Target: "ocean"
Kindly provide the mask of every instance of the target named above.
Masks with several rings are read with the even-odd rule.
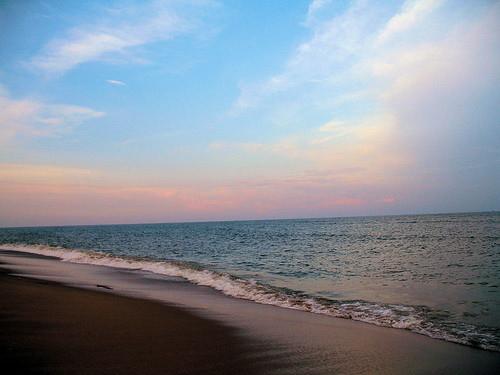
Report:
[[[477,213],[339,218],[188,223],[12,228],[0,228],[0,248],[57,256],[68,262],[95,264],[141,270],[174,277],[181,277],[193,283],[211,287],[229,296],[277,306],[361,321],[381,326],[408,330],[431,337],[489,350],[500,351],[500,213]]]

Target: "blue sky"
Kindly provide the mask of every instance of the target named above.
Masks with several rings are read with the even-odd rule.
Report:
[[[183,221],[495,210],[500,208],[499,128],[500,4],[496,1],[413,0],[380,2],[319,0],[307,1],[71,1],[0,1],[0,225],[22,225]]]

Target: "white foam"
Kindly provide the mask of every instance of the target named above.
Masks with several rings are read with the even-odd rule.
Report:
[[[356,301],[344,302],[319,300],[312,297],[293,295],[259,283],[254,280],[242,280],[231,275],[191,266],[186,263],[166,261],[147,260],[119,257],[104,253],[84,250],[75,250],[43,245],[1,244],[2,249],[56,257],[66,262],[104,266],[123,269],[140,270],[166,276],[183,278],[194,284],[211,287],[231,297],[250,300],[258,303],[299,310],[336,317],[361,321],[379,326],[394,328],[405,329],[434,338],[463,344],[478,343],[484,349],[499,351],[498,338],[488,332],[480,333],[476,331],[475,327],[464,325],[454,333],[444,330],[425,319],[423,312],[411,306],[378,304],[364,301]]]

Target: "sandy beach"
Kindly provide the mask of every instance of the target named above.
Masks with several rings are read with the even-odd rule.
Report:
[[[500,364],[500,354],[431,339],[401,330],[381,328],[366,324],[269,306],[227,297],[209,289],[178,281],[157,279],[122,270],[61,262],[55,258],[5,251],[1,253],[0,343],[3,362],[18,369],[17,373],[156,374],[289,374],[344,374],[373,373],[390,374],[405,373],[426,374],[443,373],[466,374],[493,374]]]
[[[251,349],[247,340],[242,340],[233,329],[209,320],[200,318],[184,310],[147,301],[63,286],[52,282],[25,279],[0,272],[0,315],[0,343],[2,364],[8,368],[11,374],[216,374],[258,374],[257,367],[249,357]]]

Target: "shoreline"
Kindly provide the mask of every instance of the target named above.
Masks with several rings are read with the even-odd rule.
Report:
[[[81,374],[156,374],[160,373],[177,374],[259,374],[258,363],[253,359],[256,344],[241,336],[235,329],[198,316],[174,306],[97,291],[79,289],[49,281],[32,279],[12,275],[0,268],[0,356],[3,365],[19,373],[54,374],[64,373]]]
[[[199,332],[191,332],[180,323],[189,316],[196,321],[200,320],[220,328],[221,340],[230,340],[222,346],[230,355],[218,354],[224,363],[240,363],[243,370],[218,370],[211,373],[254,373],[261,374],[288,373],[287,368],[297,374],[321,374],[342,373],[346,374],[373,373],[397,374],[402,373],[426,374],[430,373],[483,374],[493,374],[500,365],[500,354],[433,339],[402,330],[396,330],[353,321],[255,303],[226,296],[210,288],[197,286],[187,282],[134,271],[100,266],[69,263],[39,255],[0,250],[0,267],[20,276],[7,276],[14,279],[15,283],[34,283],[45,288],[58,289],[51,292],[54,298],[59,298],[68,288],[78,302],[89,293],[98,295],[100,299],[126,299],[129,312],[137,317],[133,325],[137,331],[139,321],[149,320],[149,315],[140,313],[147,305],[152,304],[163,311],[176,311],[164,326],[179,327],[182,336],[203,344],[186,356],[189,362],[195,363],[201,357],[210,357],[213,349],[213,341],[205,335],[200,339]],[[81,327],[99,325],[101,316],[95,315],[84,323],[78,318],[72,319],[73,329],[81,331]],[[43,325],[48,322],[39,314],[34,314],[32,319],[19,324],[18,328],[27,335],[32,322]],[[177,346],[162,345],[162,356],[177,356]],[[50,317],[56,316],[62,312],[57,304],[44,304]],[[108,325],[101,325],[101,332],[112,335],[126,332],[127,324],[113,333]],[[101,342],[94,338],[82,343],[78,342],[78,335],[73,335],[75,345],[88,345],[92,350],[92,345]],[[143,345],[141,341],[126,342],[125,349],[131,351]],[[56,324],[54,330],[59,336],[66,335],[66,326]],[[166,373],[192,374],[200,372],[192,368],[185,372],[174,370]],[[60,353],[56,350],[49,350],[49,358],[57,357]],[[165,340],[168,330],[157,334],[160,341]],[[19,318],[19,313],[13,312],[8,319]],[[1,294],[10,293],[10,287],[4,287]],[[25,302],[28,309],[39,305]],[[9,321],[2,320],[2,326],[8,327]],[[8,305],[3,304],[1,311],[7,311]],[[96,368],[89,373],[100,373]],[[252,366],[246,366],[250,357]],[[36,353],[41,345],[35,345]],[[63,344],[64,351],[70,351]]]
[[[498,338],[495,328],[471,325],[461,321],[455,321],[452,327],[445,321],[436,321],[432,311],[413,304],[390,301],[380,302],[373,302],[369,299],[352,301],[340,301],[323,299],[305,295],[298,297],[284,290],[274,289],[271,285],[259,284],[224,273],[201,267],[192,267],[188,262],[164,261],[156,259],[144,259],[76,249],[70,249],[41,245],[25,245],[7,244],[2,246],[8,251],[39,255],[61,260],[66,263],[81,264],[125,270],[136,270],[167,277],[180,278],[198,286],[207,286],[230,297],[300,311],[367,323],[377,326],[404,330],[435,339],[499,353]],[[444,292],[436,290],[435,292],[445,296]],[[443,312],[438,310],[433,312],[438,315]]]

